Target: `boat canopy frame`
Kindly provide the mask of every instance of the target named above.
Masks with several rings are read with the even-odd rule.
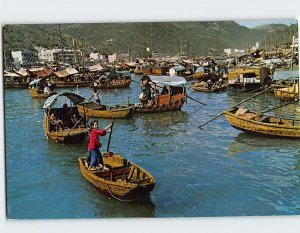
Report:
[[[84,102],[85,98],[79,95],[73,93],[65,92],[64,93],[58,94],[53,95],[48,98],[45,102],[43,106],[44,109],[51,108],[51,106],[53,106],[56,101],[60,96],[64,96],[68,98],[75,107],[78,103],[80,103]]]
[[[183,85],[187,84],[187,82],[185,78],[180,76],[163,76],[147,75],[149,76],[144,76],[145,78],[149,78],[151,81],[152,82],[159,85],[159,84],[164,85],[175,87],[185,86]]]

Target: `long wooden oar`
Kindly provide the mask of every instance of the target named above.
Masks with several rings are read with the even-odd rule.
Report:
[[[298,102],[298,100],[294,100],[294,101],[289,102],[279,106],[275,107],[274,108],[263,111],[261,112],[264,113],[277,109],[284,107],[293,103]]]
[[[267,88],[262,91],[255,94],[244,100],[229,108],[230,109],[235,107],[255,97],[258,95],[259,95],[267,91],[276,87],[277,85],[276,83],[275,85]],[[207,124],[216,119],[224,114],[224,111],[223,111],[208,121],[198,127],[200,128]],[[286,79],[282,81],[286,81],[289,80],[292,76],[291,76]]]
[[[80,117],[68,133],[67,136],[72,132],[70,131],[73,131],[75,127],[79,126],[78,125],[85,116],[86,119],[85,108],[85,102],[82,102],[83,106],[84,113],[83,116]],[[92,99],[93,95],[88,99],[87,103],[88,102]],[[84,123],[87,124],[87,122]]]
[[[199,101],[187,95],[187,99],[188,98],[203,105],[206,106],[206,104]]]
[[[109,152],[109,149],[111,140],[111,136],[112,134],[114,121],[112,121],[110,132],[109,138],[107,146],[106,152]]]
[[[253,95],[246,99],[241,101],[235,105],[229,108],[230,109],[235,107],[255,97],[265,92],[270,89],[272,89],[270,88],[268,89],[266,89]],[[224,111],[223,111],[208,121],[198,127],[200,128],[207,124],[216,119],[224,114]]]

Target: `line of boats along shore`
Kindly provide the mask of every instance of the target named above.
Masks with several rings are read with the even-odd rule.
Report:
[[[224,114],[227,120],[234,128],[255,134],[273,137],[294,138],[300,138],[300,119],[289,118],[267,115],[266,113],[277,108],[281,108],[298,100],[299,91],[297,78],[288,76],[277,82],[271,79],[267,82],[256,82],[256,78],[260,80],[261,68],[235,68],[234,73],[225,75],[221,72],[206,72],[205,69],[200,69],[192,75],[185,77],[179,76],[175,69],[166,75],[158,71],[158,67],[142,75],[140,82],[141,92],[138,102],[112,106],[102,105],[94,101],[93,96],[88,99],[71,92],[55,93],[54,88],[60,87],[89,86],[95,89],[126,88],[134,81],[128,73],[114,69],[109,73],[98,72],[90,76],[90,80],[77,79],[73,76],[53,85],[46,76],[47,71],[36,71],[36,76],[28,85],[29,92],[32,98],[46,98],[44,105],[44,118],[43,125],[46,137],[59,143],[73,143],[80,142],[86,139],[89,133],[88,122],[88,117],[99,118],[126,118],[136,113],[142,114],[175,110],[180,110],[189,98],[201,104],[205,104],[187,95],[187,88],[191,88],[195,91],[212,92],[226,91],[230,85],[230,75],[237,81],[231,87],[236,87],[241,91],[257,91],[246,99],[223,111],[210,120],[199,126],[200,128]],[[86,158],[82,157],[78,159],[81,172],[85,179],[103,193],[118,200],[131,201],[147,196],[154,189],[155,179],[150,173],[117,153],[109,151],[110,138],[106,150],[103,154],[104,163],[108,170],[88,170]],[[255,112],[243,107],[243,103],[267,91],[273,91],[275,95],[284,100],[280,106],[260,112]],[[55,107],[55,103],[61,98],[70,100],[61,107]],[[59,124],[60,120],[64,124]]]

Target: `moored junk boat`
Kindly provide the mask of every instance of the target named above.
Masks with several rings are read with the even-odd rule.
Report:
[[[200,82],[195,82],[191,83],[190,87],[194,90],[196,91],[207,92],[220,92],[226,90],[228,86],[228,84],[225,80],[224,82],[221,78],[222,81],[219,81],[215,83],[202,81]]]
[[[111,71],[108,75],[104,74],[101,75],[96,81],[98,85],[97,88],[100,89],[107,89],[122,88],[126,88],[130,86],[131,82],[131,76],[129,75],[125,75],[120,73],[114,72],[116,71]]]
[[[299,96],[298,83],[293,83],[291,86],[282,88],[274,88],[274,92],[276,97],[280,98],[280,99],[285,101],[288,100],[293,100],[298,99]]]
[[[85,179],[95,187],[101,192],[116,199],[127,201],[133,201],[146,195],[150,193],[154,189],[155,185],[155,180],[153,176],[148,172],[144,169],[137,165],[125,159],[119,154],[112,152],[104,152],[102,155],[105,166],[109,170],[89,170],[87,164],[87,159],[82,157],[78,159],[81,172]]]
[[[140,96],[141,103],[135,104],[135,111],[140,113],[163,112],[161,111],[179,110],[186,102],[187,96],[185,84],[188,82],[183,77],[175,76],[145,76],[141,79],[143,91]]]
[[[75,75],[63,76],[59,76],[56,78],[52,79],[54,83],[55,86],[59,88],[67,88],[82,87],[86,87],[90,86],[93,82],[93,81],[92,77],[86,74],[73,74]],[[61,75],[63,75],[62,73]]]
[[[187,78],[194,79],[201,79],[209,77],[209,73],[206,72],[204,68],[205,67],[200,66],[198,67],[197,68],[194,74]]]
[[[49,84],[43,79],[39,78],[34,80],[29,83],[29,91],[30,95],[34,98],[47,98],[52,95],[56,94],[52,88],[50,82]]]
[[[236,89],[240,91],[250,91],[255,90],[263,86],[269,79],[270,74],[270,70],[266,67],[237,67],[231,70],[228,70],[228,85],[234,89]]]
[[[15,71],[4,71],[4,78],[3,80],[5,89],[6,88],[28,88],[28,85],[30,81],[30,77],[27,75],[29,75],[27,71],[22,70],[23,73],[18,73],[18,71],[14,72]]]
[[[129,117],[132,113],[134,109],[133,106],[120,106],[118,105],[114,106],[98,105],[97,103],[93,102],[82,102],[78,104],[77,105],[77,106],[79,113],[84,114],[89,117],[104,118],[125,118]]]
[[[277,83],[274,88],[274,90],[275,96],[285,101],[288,100],[293,100],[298,99],[299,95],[299,70],[276,70],[273,76],[273,80],[277,82]]]
[[[71,67],[64,67],[57,71],[53,72],[54,76],[52,78],[52,82],[53,80],[55,86],[59,88],[65,88],[72,87],[70,88],[77,87],[85,87],[91,85],[93,81],[93,78],[91,74],[87,73],[79,73],[75,68]]]
[[[46,137],[54,140],[61,143],[71,143],[80,142],[84,140],[88,136],[87,121],[86,117],[79,114],[77,108],[77,104],[84,101],[84,98],[80,96],[73,93],[63,93],[59,94],[53,95],[46,100],[44,106],[44,120],[43,124]],[[67,105],[65,101],[58,101],[59,97],[63,100],[70,99],[70,106]],[[60,104],[60,106],[63,102],[63,106],[57,107],[56,105]]]
[[[229,122],[233,127],[244,131],[267,136],[276,136],[288,138],[300,138],[300,119],[296,119],[279,117],[267,115],[260,113],[247,110],[249,109],[235,107],[231,109],[224,111],[225,116]]]

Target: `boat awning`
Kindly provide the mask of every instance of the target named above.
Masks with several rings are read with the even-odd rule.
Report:
[[[27,70],[25,69],[21,69],[15,72],[20,75],[26,77],[24,76],[29,76],[29,74]]]
[[[178,71],[176,72],[181,71],[185,70],[185,67],[180,65],[177,66],[171,67],[176,70],[174,71]]]
[[[117,69],[116,73],[119,74],[126,75],[130,75],[130,71],[129,70],[125,70],[119,71]]]
[[[69,76],[69,75],[78,74],[78,72],[75,68],[71,68],[69,67],[65,69],[60,71],[54,72],[54,73],[56,76],[61,78]]]
[[[55,103],[58,98],[58,97],[63,96],[67,97],[73,104],[74,105],[75,105],[84,101],[85,99],[85,98],[73,93],[69,93],[65,92],[66,93],[57,94],[50,96],[45,102],[43,108],[51,108],[51,106]]]
[[[287,71],[275,71],[273,75],[273,80],[277,81],[284,80],[298,80],[299,78],[299,70],[295,70],[291,71],[289,70],[285,70]]]
[[[50,68],[45,68],[41,67],[43,68],[35,68],[29,69],[30,72],[35,75],[39,77],[47,77],[51,75],[52,73],[52,69]]]
[[[263,60],[264,63],[269,65],[272,64],[281,63],[282,61],[282,59],[276,58],[272,59],[269,59]]]
[[[204,68],[201,66],[197,68],[195,72],[195,73],[200,72],[205,72]]]
[[[89,66],[88,68],[90,72],[101,71],[103,70],[103,68],[100,64],[96,64],[96,65]]]
[[[178,76],[149,76],[151,75],[147,76],[151,79],[151,81],[157,84],[159,84],[171,86],[181,86],[187,83],[186,79],[182,77]]]
[[[39,78],[37,79],[36,79],[30,82],[29,85],[30,86],[31,86],[41,81],[43,79]]]
[[[6,72],[5,70],[4,77],[19,77],[21,76],[17,74],[12,72]]]
[[[132,62],[129,62],[125,63],[128,67],[135,68],[137,64]]]

